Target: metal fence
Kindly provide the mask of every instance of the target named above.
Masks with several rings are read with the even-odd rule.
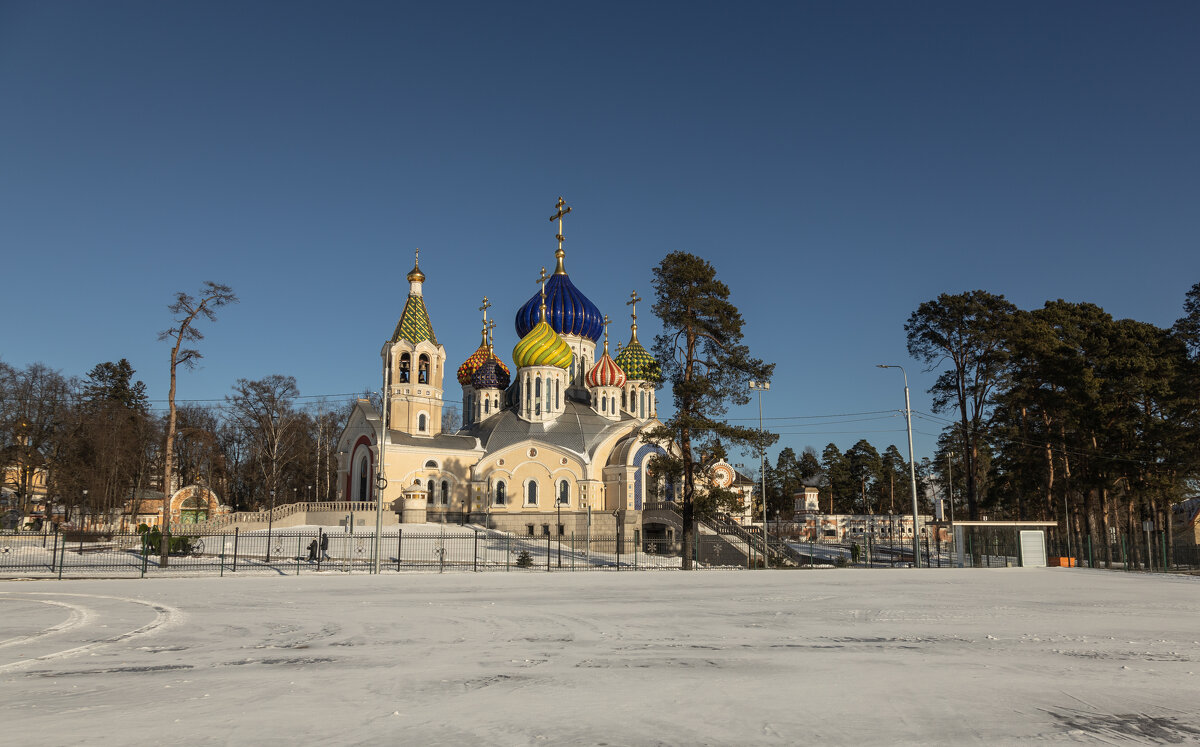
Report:
[[[608,536],[522,536],[452,525],[441,529],[398,530],[377,536],[372,532],[272,531],[209,533],[182,533],[167,537],[167,557],[161,557],[161,535],[111,532],[30,532],[0,535],[0,576],[55,578],[112,577],[138,577],[197,574],[269,573],[282,575],[318,572],[372,572],[377,544],[381,572],[430,571],[628,571],[681,568],[679,552],[663,542]]]
[[[80,532],[0,533],[0,577],[73,578],[256,573],[286,575],[316,572],[371,573],[378,544],[381,572],[521,571],[633,571],[682,568],[678,542],[626,536],[523,536],[465,526],[447,525],[437,528],[424,525],[412,529],[401,527],[377,537],[373,532],[297,530],[208,533],[181,533],[167,537],[168,557],[161,558],[162,538],[154,533]],[[771,537],[773,567],[891,567],[912,565],[912,551],[909,543],[809,541]],[[699,568],[762,568],[762,541],[700,532],[693,557]],[[1002,567],[1019,565],[1015,536],[965,534],[964,557],[966,567]],[[1165,557],[1168,570],[1200,569],[1200,550],[1177,546],[1165,556],[1158,546],[1148,559],[1135,557],[1129,545],[1113,545],[1114,569],[1161,571]],[[950,543],[922,542],[922,567],[954,567],[958,557]],[[1107,567],[1094,547],[1072,554],[1050,542],[1047,554],[1073,557],[1076,566]],[[774,545],[786,542],[790,556],[783,562]]]

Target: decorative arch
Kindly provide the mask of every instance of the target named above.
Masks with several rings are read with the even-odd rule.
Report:
[[[346,501],[369,501],[373,499],[375,470],[374,465],[375,457],[371,439],[365,435],[361,435],[356,441],[350,451],[350,458],[349,467],[346,478]],[[364,465],[364,459],[367,473],[365,491],[360,479],[360,467]]]
[[[644,465],[647,458],[655,454],[668,454],[662,447],[656,444],[645,444],[636,452],[631,465],[635,467],[634,480],[634,510],[641,510],[643,506],[643,489]],[[669,485],[668,495],[671,491]]]

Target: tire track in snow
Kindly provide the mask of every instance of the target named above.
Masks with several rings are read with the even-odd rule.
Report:
[[[0,648],[30,642],[57,634],[88,623],[94,616],[88,608],[57,601],[38,599],[31,599],[30,601],[64,608],[69,611],[68,619],[38,633],[15,636],[0,642]],[[6,595],[12,594],[9,592],[0,592]]]
[[[87,599],[104,599],[135,604],[150,608],[155,612],[155,618],[150,622],[131,631],[89,642],[82,645],[7,664],[0,665],[0,672],[16,671],[36,663],[57,660],[86,653],[95,649],[179,624],[185,619],[185,614],[177,608],[162,604],[134,598],[61,592],[0,592],[7,598],[23,598],[51,604],[56,602],[36,598],[38,595],[49,596],[79,597]],[[97,615],[96,611],[80,605],[78,609],[82,619],[60,624],[54,633],[67,632],[92,621]],[[23,638],[27,642],[50,635],[51,631]],[[5,643],[20,644],[22,636]],[[73,606],[61,602],[61,606]]]

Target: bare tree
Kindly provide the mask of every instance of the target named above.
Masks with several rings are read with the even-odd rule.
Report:
[[[264,487],[268,491],[277,491],[281,486],[281,477],[286,468],[298,457],[298,447],[304,434],[302,419],[293,407],[299,392],[294,377],[275,374],[256,381],[239,379],[233,388],[234,394],[227,397],[230,419],[244,434]]]
[[[169,501],[173,475],[173,444],[176,428],[176,406],[175,402],[177,369],[180,364],[191,369],[202,356],[198,349],[183,346],[201,340],[205,337],[194,324],[201,318],[214,322],[216,318],[215,309],[238,301],[237,297],[229,286],[206,281],[198,298],[183,292],[177,293],[175,302],[168,307],[176,324],[159,335],[159,340],[173,340],[170,358],[169,408],[164,453],[164,478],[162,487],[164,495],[162,525],[164,529],[162,551],[160,556],[163,564],[167,563],[167,527],[169,523]]]

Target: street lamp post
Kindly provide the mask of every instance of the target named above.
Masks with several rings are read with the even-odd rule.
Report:
[[[904,378],[905,410],[910,460],[910,479],[911,485],[913,521],[912,534],[912,543],[914,555],[914,567],[920,568],[919,521],[916,480],[915,475],[915,462],[913,448],[911,415],[910,396],[906,372],[903,366],[879,364],[878,368],[897,368],[901,370]]]
[[[273,522],[273,516],[275,504],[275,490],[270,490],[270,507],[268,517],[268,538],[266,554],[266,562],[270,564],[271,556],[271,546]]]
[[[384,491],[387,485],[385,468],[386,452],[386,445],[388,436],[390,401],[390,383],[392,360],[392,343],[388,342],[387,347],[387,353],[384,357],[384,365],[381,404],[383,409],[379,442],[378,463],[379,467],[376,478],[376,523],[374,540],[372,573],[377,574],[381,572],[382,517],[384,497]]]
[[[767,519],[767,500],[765,458],[765,446],[760,445],[760,464],[762,484],[763,517],[764,559],[764,569],[769,568],[769,539]],[[758,393],[758,401],[760,433],[760,439],[763,433],[762,412],[762,392],[770,390],[770,382],[751,380],[748,388]]]
[[[557,565],[560,569],[562,565],[561,549],[563,534],[561,520],[562,495],[560,494],[556,496],[556,528],[558,549],[557,552]]]

